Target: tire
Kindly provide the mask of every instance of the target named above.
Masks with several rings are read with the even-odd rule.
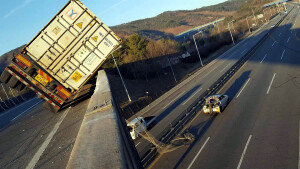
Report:
[[[14,89],[15,88],[20,84],[19,80],[15,77],[11,77],[7,84],[9,87]]]
[[[0,81],[3,83],[7,83],[11,77],[12,75],[8,72],[5,70],[4,70],[1,75],[0,77]]]
[[[19,84],[16,88],[17,91],[21,91],[25,89],[26,85],[25,86],[22,82],[21,84]]]

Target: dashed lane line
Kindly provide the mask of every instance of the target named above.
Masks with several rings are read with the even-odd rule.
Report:
[[[236,98],[238,98],[240,94],[241,94],[243,90],[250,80],[250,78],[249,78],[243,87],[238,94]]]
[[[237,169],[240,169],[241,165],[246,153],[247,149],[248,146],[251,140],[252,136],[253,135],[250,135],[245,146],[241,157],[239,163],[237,167]]]
[[[41,146],[31,160],[27,166],[26,169],[33,169],[39,160],[42,155],[44,151],[47,147],[55,134],[59,128],[59,127],[64,119],[65,119],[66,116],[71,109],[71,107],[67,109],[63,114],[60,119],[56,124],[53,129],[49,134]]]
[[[265,54],[265,55],[261,61],[260,63],[262,63],[265,59],[267,56],[267,54]]]
[[[274,74],[271,81],[267,91],[267,94],[269,94],[270,89],[272,85],[274,79],[276,75],[276,73],[274,73]]]
[[[208,137],[203,145],[200,149],[199,151],[194,158],[190,164],[187,169],[190,169],[197,158],[201,152],[204,148],[208,141],[209,141],[210,137]]]

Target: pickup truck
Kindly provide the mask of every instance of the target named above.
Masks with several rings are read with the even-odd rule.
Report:
[[[78,0],[70,0],[54,17],[23,49],[20,53],[13,57],[12,61],[1,74],[0,79],[3,83],[7,83],[12,88],[23,90],[26,87],[34,91],[39,97],[44,99],[58,111],[64,103],[72,101],[89,79],[91,79],[100,67],[110,55],[120,44],[122,40],[94,14],[83,4]]]
[[[229,97],[226,95],[214,95],[207,97],[205,101],[205,105],[203,107],[203,111],[205,114],[220,113],[225,109],[229,102]]]
[[[138,117],[134,119],[127,124],[128,129],[133,140],[137,139],[140,135],[141,134],[145,133],[148,130],[152,128],[155,123],[156,117],[154,116],[150,116],[148,117]]]

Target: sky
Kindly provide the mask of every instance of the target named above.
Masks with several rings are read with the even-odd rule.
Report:
[[[69,0],[1,0],[0,13],[0,56],[5,53],[29,42],[52,18],[67,2]],[[188,10],[220,3],[226,0],[80,0],[84,4],[108,26],[112,26],[130,22],[135,20],[153,17],[165,11],[184,10]]]

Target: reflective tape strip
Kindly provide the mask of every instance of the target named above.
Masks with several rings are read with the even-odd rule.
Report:
[[[60,108],[59,106],[54,103],[50,100],[37,90],[30,85],[23,79],[21,78],[9,69],[7,68],[4,69],[7,71],[15,77],[24,84],[40,96],[45,100],[47,101],[53,106],[58,109]]]

